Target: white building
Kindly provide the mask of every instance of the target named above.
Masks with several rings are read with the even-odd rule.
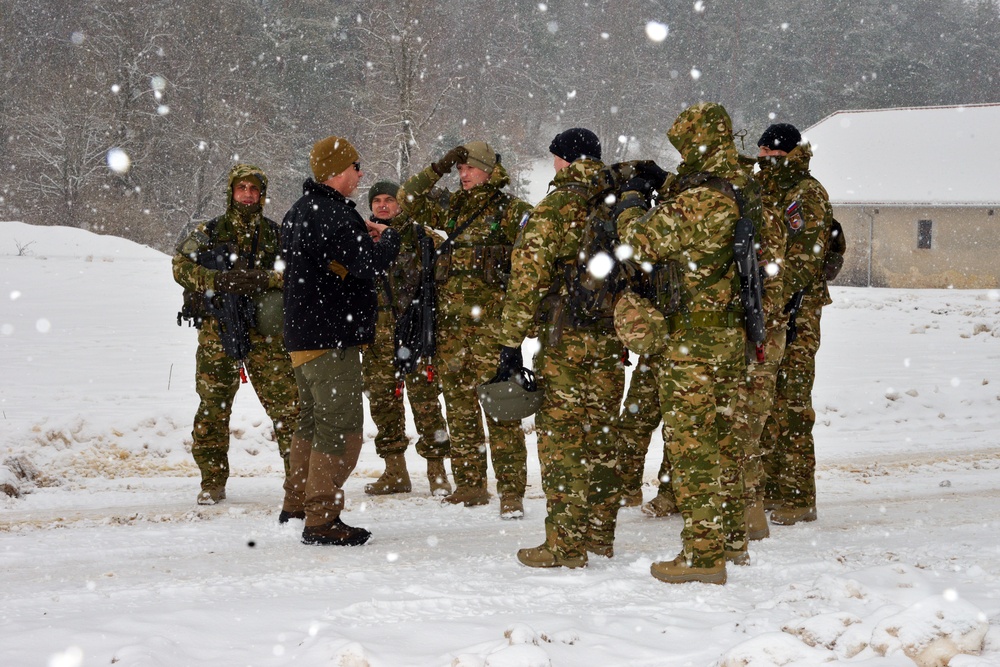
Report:
[[[812,174],[828,189],[836,217],[844,227],[848,243],[847,261],[838,283],[895,287],[1000,287],[1000,237],[997,233],[995,211],[1000,209],[1000,104],[975,105],[836,112],[802,133],[813,146]]]

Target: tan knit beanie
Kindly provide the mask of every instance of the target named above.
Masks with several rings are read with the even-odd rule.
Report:
[[[496,164],[496,155],[494,151],[486,142],[480,141],[472,141],[465,144],[464,147],[468,152],[468,157],[465,161],[465,163],[491,174]]]
[[[310,165],[316,182],[323,183],[331,177],[341,173],[350,167],[355,162],[359,160],[359,154],[347,139],[335,136],[331,136],[317,142],[313,147],[310,153]]]

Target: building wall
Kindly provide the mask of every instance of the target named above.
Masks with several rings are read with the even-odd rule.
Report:
[[[1000,286],[1000,237],[997,233],[998,207],[899,206],[834,204],[834,215],[844,228],[848,247],[843,270],[834,284],[902,288],[995,288]],[[920,248],[921,226],[925,234],[923,240],[927,248]]]

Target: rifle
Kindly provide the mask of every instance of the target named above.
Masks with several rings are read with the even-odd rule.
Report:
[[[252,297],[226,293],[214,293],[211,297],[204,295],[205,309],[208,315],[216,318],[223,350],[227,356],[237,361],[242,382],[246,382],[245,360],[252,348],[250,340],[250,330],[255,324],[255,307]],[[208,269],[219,271],[227,271],[232,269],[234,265],[229,247],[224,244],[198,254],[198,263]],[[251,255],[250,264],[254,261]]]
[[[417,244],[420,254],[421,262],[419,290],[398,320],[394,331],[395,345],[394,365],[401,380],[407,375],[415,371],[421,360],[426,362],[426,374],[428,382],[434,381],[434,369],[431,362],[436,352],[436,323],[437,301],[435,275],[435,266],[436,254],[433,242],[421,226],[416,225]]]
[[[806,290],[804,289],[794,293],[782,311],[790,316],[786,328],[786,346],[790,345],[797,337],[797,326],[796,322],[797,314],[801,308],[804,295]]]

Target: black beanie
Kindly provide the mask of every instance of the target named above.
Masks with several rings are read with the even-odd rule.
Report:
[[[590,130],[583,128],[571,128],[560,133],[550,142],[549,151],[553,154],[571,163],[578,159],[585,157],[601,160],[601,146],[598,137]]]
[[[765,147],[772,150],[779,150],[788,153],[801,143],[802,138],[800,132],[793,125],[785,123],[779,123],[770,125],[761,136],[757,143],[758,147]]]
[[[369,208],[371,208],[374,197],[381,195],[389,195],[396,199],[400,186],[393,182],[385,180],[377,182],[368,190],[368,198]]]

